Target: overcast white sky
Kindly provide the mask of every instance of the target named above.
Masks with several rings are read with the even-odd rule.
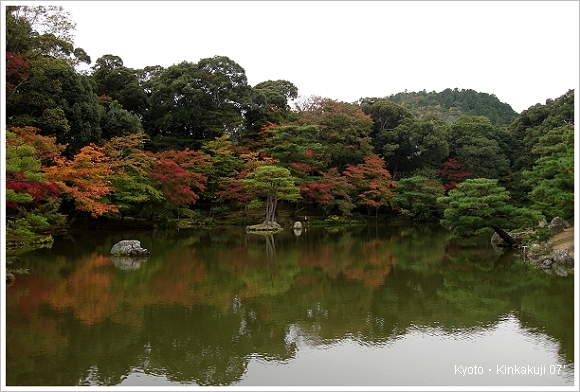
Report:
[[[244,67],[250,86],[266,80],[286,79],[296,85],[301,95],[318,95],[348,102],[364,97],[385,96],[404,91],[441,91],[447,88],[471,89],[495,95],[518,112],[549,98],[556,98],[579,84],[579,1],[482,2],[462,1],[441,2],[341,1],[253,1],[195,1],[114,1],[54,1],[43,4],[62,4],[77,24],[75,45],[84,49],[94,61],[106,53],[122,57],[125,66],[136,68],[159,64],[166,67],[184,61],[197,62],[201,59],[217,55],[226,56]]]

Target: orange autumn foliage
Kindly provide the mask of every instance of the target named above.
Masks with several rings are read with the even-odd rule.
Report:
[[[107,203],[103,198],[114,192],[114,188],[110,184],[110,177],[113,173],[112,164],[109,159],[100,148],[92,144],[82,148],[72,161],[63,157],[56,158],[56,165],[46,169],[47,174],[58,186],[63,193],[67,193],[74,199],[77,210],[89,212],[91,216],[96,217],[110,211],[117,213],[118,209],[115,205]]]

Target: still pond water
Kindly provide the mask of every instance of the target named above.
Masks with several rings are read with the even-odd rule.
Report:
[[[574,277],[551,275],[525,264],[514,253],[496,253],[484,237],[477,247],[467,248],[446,241],[446,232],[438,226],[395,227],[374,225],[336,230],[307,228],[299,236],[290,229],[269,237],[231,229],[104,233],[96,232],[56,238],[53,247],[23,254],[17,266],[29,269],[30,275],[19,275],[6,294],[6,386],[179,386],[184,385],[247,386],[574,386]],[[138,239],[152,254],[143,263],[111,258],[109,249],[120,239]]]

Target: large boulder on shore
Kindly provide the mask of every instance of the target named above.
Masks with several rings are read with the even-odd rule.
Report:
[[[565,250],[561,249],[555,251],[553,257],[554,262],[559,263],[557,264],[572,265],[574,264],[574,258]]]
[[[112,247],[111,251],[111,255],[116,256],[147,256],[151,254],[147,249],[141,248],[140,241],[136,240],[121,240]]]
[[[564,221],[559,217],[554,217],[548,226],[549,230],[553,233],[556,234],[561,232],[565,230]]]

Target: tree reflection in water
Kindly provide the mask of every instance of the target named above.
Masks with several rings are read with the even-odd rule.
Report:
[[[238,230],[182,230],[178,232],[141,233],[139,239],[155,252],[137,268],[117,268],[108,253],[121,235],[89,235],[76,237],[74,245],[65,239],[56,239],[53,247],[22,255],[20,267],[30,269],[30,275],[22,275],[6,292],[6,385],[123,385],[128,382],[163,380],[172,385],[187,384],[212,385],[234,385],[252,378],[250,364],[258,362],[290,367],[320,347],[341,353],[341,341],[355,342],[363,348],[391,347],[407,335],[436,330],[440,336],[468,335],[476,342],[485,330],[493,330],[510,315],[530,342],[549,342],[556,349],[559,363],[574,366],[574,277],[550,276],[529,266],[510,253],[497,254],[486,240],[472,249],[446,242],[446,231],[424,225],[400,227],[378,226],[333,230],[311,228],[298,236],[290,230],[261,237]],[[361,367],[373,368],[368,356],[356,354]],[[419,348],[412,355],[429,357]],[[315,362],[307,370],[316,372]]]

